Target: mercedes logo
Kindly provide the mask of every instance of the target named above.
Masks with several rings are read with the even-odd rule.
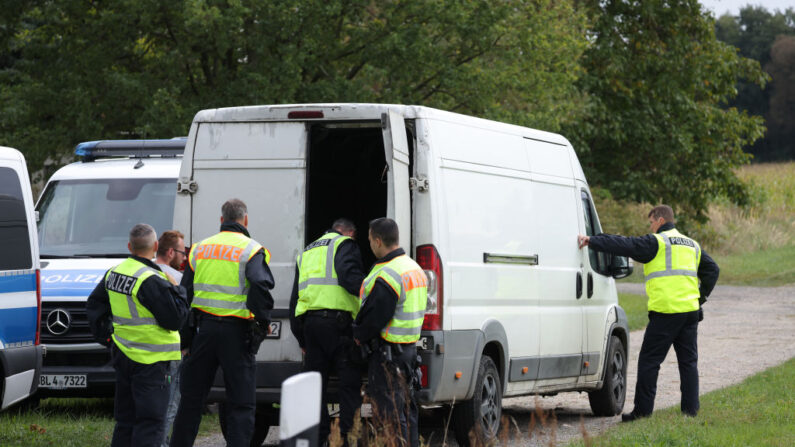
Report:
[[[61,308],[57,308],[48,314],[46,322],[47,329],[54,335],[63,335],[69,330],[71,323],[71,317],[68,311]]]

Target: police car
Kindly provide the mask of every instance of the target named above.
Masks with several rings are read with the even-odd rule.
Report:
[[[41,340],[46,349],[39,381],[39,396],[108,396],[113,395],[115,376],[108,349],[95,342],[89,329],[85,307],[86,299],[108,269],[118,264],[129,255],[127,247],[130,229],[136,224],[144,222],[153,226],[158,233],[171,229],[178,174],[186,139],[182,138],[162,140],[122,140],[85,142],[76,146],[75,153],[82,160],[59,169],[49,180],[36,206],[39,216],[38,234],[41,254],[41,283],[42,291]]]
[[[24,156],[16,149],[0,147],[0,244],[3,248],[0,258],[0,409],[4,409],[26,398],[36,391],[41,364],[42,348],[40,344],[38,323],[40,310],[38,246],[34,234],[35,223],[32,195]]]

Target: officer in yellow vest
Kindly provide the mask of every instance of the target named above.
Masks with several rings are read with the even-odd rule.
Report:
[[[703,251],[698,243],[675,229],[673,210],[667,204],[652,208],[648,216],[652,234],[641,237],[626,237],[603,234],[589,236],[579,235],[578,240],[580,248],[588,246],[595,250],[630,257],[643,264],[648,298],[649,323],[645,332],[638,361],[638,374],[633,412],[622,415],[622,421],[627,422],[652,415],[659,368],[672,344],[677,356],[681,385],[681,412],[689,416],[695,416],[699,409],[699,396],[697,358],[697,326],[703,315],[701,308],[717,282],[719,271],[717,264]]]
[[[395,420],[400,422],[399,445],[419,446],[417,406],[412,388],[417,357],[416,344],[420,337],[427,301],[427,276],[419,265],[409,257],[399,245],[399,230],[395,221],[388,218],[379,218],[370,222],[369,237],[371,249],[378,259],[363,283],[360,292],[362,306],[354,324],[353,333],[357,344],[368,346],[373,350],[368,363],[368,382],[367,391],[374,402],[375,424],[392,424]]]
[[[305,354],[304,361],[304,370],[321,372],[323,393],[319,438],[323,443],[330,433],[330,419],[328,414],[326,393],[329,374],[334,370],[339,380],[340,418],[340,433],[344,441],[352,426],[355,412],[361,405],[361,373],[359,368],[351,362],[349,355],[353,342],[351,329],[353,320],[358,313],[360,304],[358,294],[364,277],[360,251],[354,239],[356,231],[355,225],[349,219],[339,218],[332,225],[332,229],[307,246],[297,259],[295,280],[290,303],[291,329]]]
[[[116,371],[116,384],[114,410],[116,421],[111,446],[159,446],[164,437],[164,424],[169,397],[167,392],[170,381],[171,362],[180,360],[180,336],[178,332],[188,316],[188,306],[184,288],[170,283],[166,276],[152,260],[157,249],[157,237],[154,229],[148,224],[138,224],[131,229],[128,246],[131,256],[109,271],[89,296],[86,306],[90,328],[94,336],[100,343],[111,347],[113,364]]]
[[[227,446],[248,446],[253,435],[256,403],[256,372],[255,355],[268,330],[273,300],[269,291],[275,284],[268,265],[270,253],[249,236],[247,207],[240,199],[230,199],[222,205],[221,232],[192,246],[181,283],[185,288],[196,320],[194,334],[182,366],[181,377],[181,401],[174,423],[170,446],[192,446],[198,431],[203,407],[219,365],[223,371],[226,393],[225,418]]]

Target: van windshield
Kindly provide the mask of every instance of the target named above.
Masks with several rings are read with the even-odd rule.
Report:
[[[78,257],[125,257],[129,255],[127,247],[130,229],[137,223],[147,223],[153,226],[159,235],[172,227],[176,189],[176,179],[102,179],[98,180],[66,180],[50,182],[38,203],[39,219],[38,230],[41,258]]]

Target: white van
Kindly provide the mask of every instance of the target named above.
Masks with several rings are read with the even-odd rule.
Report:
[[[36,393],[42,358],[42,349],[39,336],[39,321],[41,309],[39,285],[40,278],[38,245],[35,235],[36,224],[31,189],[25,159],[20,152],[12,148],[0,147],[0,244],[3,248],[0,257],[0,379],[0,409],[4,409]]]
[[[76,146],[75,152],[82,160],[63,167],[53,174],[43,190],[36,206],[39,216],[38,234],[42,262],[42,292],[41,337],[46,349],[37,397],[61,397],[72,396],[89,397],[112,396],[115,388],[115,374],[108,349],[95,342],[88,325],[85,302],[106,271],[129,256],[127,248],[130,230],[135,224],[143,222],[151,224],[159,234],[171,228],[176,185],[185,138],[161,140],[114,140],[85,142]]]
[[[257,391],[262,412],[278,401],[279,383],[301,369],[301,352],[288,327],[288,306],[297,255],[338,217],[352,218],[363,236],[372,218],[387,216],[399,222],[401,245],[425,269],[430,279],[429,304],[419,345],[424,371],[419,399],[423,405],[455,403],[454,424],[459,442],[464,442],[470,429],[477,426],[485,439],[493,438],[499,429],[502,397],[532,394],[552,394],[563,391],[588,391],[595,414],[612,415],[620,413],[625,397],[628,330],[625,312],[618,306],[614,278],[628,274],[626,258],[613,258],[577,248],[577,234],[599,234],[600,227],[583,171],[569,142],[560,135],[418,106],[367,104],[320,104],[237,107],[201,111],[195,116],[189,134],[179,179],[181,193],[176,198],[174,226],[186,230],[186,241],[196,242],[216,232],[221,203],[235,196],[248,204],[250,234],[272,252],[271,268],[276,280],[273,338],[264,342],[258,352]],[[374,261],[366,236],[358,239],[366,268]],[[219,396],[223,382],[218,376],[214,396]]]

